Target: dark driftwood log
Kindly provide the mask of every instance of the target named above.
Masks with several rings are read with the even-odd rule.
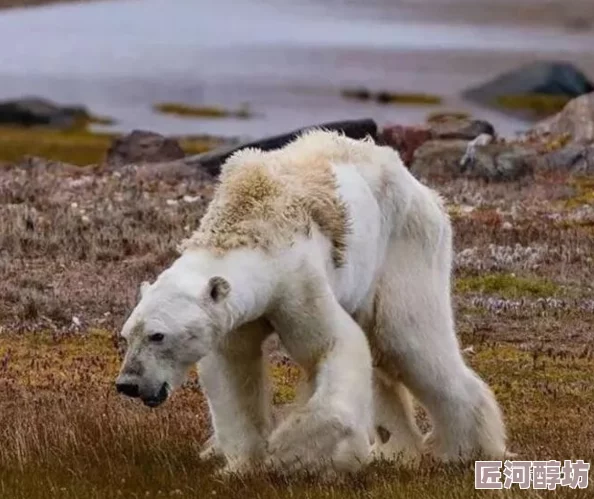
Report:
[[[226,148],[220,148],[213,151],[202,154],[186,157],[183,161],[186,165],[204,170],[213,176],[218,176],[222,165],[228,157],[237,151],[246,148],[257,148],[266,151],[276,149],[282,147],[295,139],[298,135],[307,130],[314,129],[334,130],[342,132],[347,136],[354,139],[360,139],[370,136],[377,141],[377,125],[373,119],[362,119],[360,120],[354,120],[334,122],[308,126],[291,132],[286,134],[268,137]]]

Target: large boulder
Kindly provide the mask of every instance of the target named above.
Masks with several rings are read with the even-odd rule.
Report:
[[[555,136],[567,135],[572,142],[590,143],[594,142],[594,92],[579,97],[571,101],[565,106],[561,112],[550,118],[539,123],[534,127],[534,131],[538,133],[547,133]]]
[[[530,174],[534,170],[532,161],[535,155],[535,151],[520,146],[505,144],[493,143],[472,146],[472,154],[468,154],[470,142],[462,140],[430,140],[416,150],[410,169],[416,177],[427,179],[439,179],[460,177],[477,178],[494,181],[513,181]]]
[[[140,130],[134,130],[129,134],[115,139],[107,152],[106,159],[107,164],[111,166],[120,166],[135,163],[156,163],[181,159],[185,157],[185,153],[177,141],[153,132]]]
[[[573,143],[564,147],[533,158],[530,162],[534,170],[564,172],[580,175],[594,175],[594,145],[588,145]]]
[[[330,122],[308,126],[283,134],[261,138],[253,141],[244,142],[239,144],[221,148],[194,156],[189,156],[184,159],[184,163],[203,170],[213,177],[218,176],[222,165],[231,155],[240,150],[248,148],[255,148],[267,151],[280,148],[294,140],[302,133],[315,129],[322,129],[330,131],[336,131],[346,136],[357,140],[366,138],[370,138],[377,142],[378,138],[377,124],[371,119],[351,120]]]
[[[569,63],[550,61],[537,61],[509,71],[486,83],[469,89],[463,92],[463,97],[487,106],[506,109],[510,112],[547,115],[552,114],[565,104],[568,100],[594,91],[594,86],[581,71]]]
[[[64,128],[72,126],[79,120],[84,120],[90,118],[90,114],[84,107],[70,106],[62,106],[48,100],[36,97],[24,97],[24,98],[0,102],[0,123],[13,125],[24,126],[46,125],[51,127]]]
[[[452,118],[446,117],[445,119],[433,120],[426,125],[418,126],[388,125],[382,128],[378,134],[378,140],[381,144],[390,146],[399,152],[405,165],[410,166],[416,150],[425,143],[432,140],[442,141],[447,140],[461,140],[470,141],[481,135],[495,135],[494,127],[486,121],[463,118]]]

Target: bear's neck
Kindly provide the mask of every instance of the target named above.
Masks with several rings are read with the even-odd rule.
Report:
[[[208,281],[211,277],[218,276],[222,277],[230,283],[231,291],[227,299],[227,327],[234,329],[246,323],[259,319],[268,311],[273,300],[279,277],[271,271],[270,263],[257,251],[240,249],[231,251],[221,256],[214,256],[205,250],[188,250],[179,259],[185,272],[195,273],[198,281]]]

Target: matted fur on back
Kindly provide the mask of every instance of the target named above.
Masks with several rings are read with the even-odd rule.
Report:
[[[349,229],[349,216],[347,207],[338,194],[336,179],[331,164],[336,163],[350,163],[364,160],[369,157],[369,147],[374,145],[372,141],[357,141],[333,132],[316,130],[305,133],[283,148],[266,152],[256,149],[244,149],[231,156],[223,166],[219,185],[197,231],[180,245],[180,251],[198,247],[221,253],[241,247],[256,247],[267,250],[289,246],[297,234],[310,235],[314,222],[332,242],[334,263],[338,267],[345,263],[346,235]]]

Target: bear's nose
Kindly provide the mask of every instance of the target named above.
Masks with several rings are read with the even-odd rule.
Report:
[[[135,398],[139,397],[139,388],[137,384],[129,383],[116,383],[116,388],[118,393],[121,393],[129,397]]]

